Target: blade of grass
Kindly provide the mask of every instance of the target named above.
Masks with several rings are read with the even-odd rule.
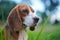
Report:
[[[1,34],[2,30],[0,27],[0,32]]]
[[[3,40],[2,33],[1,31],[1,40]]]
[[[0,40],[2,40],[2,31],[1,33],[2,29],[0,27],[0,35],[1,39]]]
[[[1,27],[0,28],[0,32],[1,36],[0,34],[1,39],[0,40],[3,40],[3,36],[2,32],[6,25],[6,23],[3,23],[5,24]]]
[[[51,16],[49,16],[44,23],[41,28],[36,38],[36,40],[39,40],[39,37],[42,37],[40,36],[44,28],[48,22],[48,21],[50,17]]]
[[[0,28],[0,32],[2,32],[6,25],[6,23],[3,23],[5,24],[1,27]]]
[[[6,34],[4,30],[4,39],[6,40]]]
[[[10,40],[10,30],[8,30],[8,40]]]

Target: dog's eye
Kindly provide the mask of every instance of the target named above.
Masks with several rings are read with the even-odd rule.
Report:
[[[29,13],[29,11],[27,10],[22,10],[23,13]]]

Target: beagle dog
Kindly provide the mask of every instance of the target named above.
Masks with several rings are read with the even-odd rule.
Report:
[[[25,4],[19,4],[15,6],[11,11],[8,16],[7,21],[8,24],[5,29],[6,39],[7,40],[8,40],[8,31],[10,30],[9,34],[10,32],[10,40],[27,40],[28,38],[26,31],[26,28],[29,27],[31,31],[32,29],[32,32],[35,28],[35,27],[37,24],[39,20],[39,18],[34,12],[33,8],[32,8],[29,6]]]

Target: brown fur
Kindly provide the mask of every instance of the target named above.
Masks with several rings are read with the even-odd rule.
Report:
[[[28,13],[30,9],[33,12],[35,11],[29,6],[25,4],[19,4],[11,10],[11,12],[9,13],[7,20],[8,21],[8,26],[9,27],[8,30],[5,28],[4,32],[5,32],[6,35],[6,40],[8,40],[8,32],[9,32],[8,30],[10,30],[11,31],[12,30],[12,35],[10,35],[10,40],[18,40],[18,37],[21,36],[17,32],[22,31],[23,30],[24,31],[23,33],[24,33],[24,35],[26,35],[25,31],[26,31],[26,28],[22,27],[23,25],[22,25],[22,22],[25,20],[23,18],[28,15],[29,13],[22,14],[22,11],[24,9],[28,10]],[[26,39],[26,40],[28,40]],[[21,34],[21,33],[20,33]],[[21,35],[22,36],[22,35]],[[22,40],[22,39],[21,39]]]

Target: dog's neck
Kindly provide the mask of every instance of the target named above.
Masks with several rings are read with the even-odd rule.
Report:
[[[6,29],[7,30],[11,29],[10,30],[10,35],[14,38],[12,39],[19,40],[27,40],[27,38],[26,27],[23,27],[21,30],[14,32],[7,24]]]
[[[27,38],[27,33],[25,29],[21,29],[23,30],[19,31],[19,35],[18,40],[27,40],[28,36]]]
[[[14,39],[19,40],[27,40],[27,33],[25,29],[21,29],[18,33],[18,31],[16,32],[12,35]]]

